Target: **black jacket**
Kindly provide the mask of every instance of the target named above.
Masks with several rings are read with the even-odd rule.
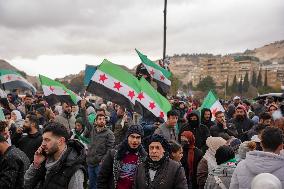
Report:
[[[229,134],[227,135],[237,137],[238,135],[237,131],[233,125],[229,125],[228,124],[227,129],[224,129],[222,124],[218,123],[217,124],[211,127],[210,129],[210,133],[212,137],[219,137],[221,133],[222,134]]]
[[[192,124],[191,126],[190,122],[185,123],[182,127],[179,134],[179,138],[180,140],[180,136],[183,131],[190,131],[194,134],[195,140],[195,145],[196,147],[204,152],[206,151],[206,139],[210,136],[210,132],[208,128],[205,125],[201,124],[200,125],[199,115],[198,113],[193,111],[187,116],[189,117],[193,114],[197,116],[198,118],[198,126],[196,127],[192,127]]]
[[[34,134],[29,134],[24,136],[20,136],[22,137],[16,140],[15,139],[14,137],[14,142],[13,144],[25,153],[28,157],[31,163],[32,163],[34,158],[34,154],[41,145],[42,141],[42,136],[40,132],[38,132]]]
[[[181,160],[182,165],[185,171],[185,174],[188,181],[189,188],[196,189],[194,188],[198,188],[196,177],[197,171],[197,167],[199,162],[202,158],[203,154],[202,151],[197,148],[194,149],[194,153],[193,168],[193,175],[191,178],[189,174],[188,159],[188,154],[189,148],[186,146],[184,146],[183,149],[183,158]]]
[[[252,120],[246,117],[244,117],[246,118],[242,120],[238,120],[234,118],[229,121],[229,124],[233,124],[233,125],[236,129],[237,130],[237,134],[236,138],[239,138],[242,142],[247,141],[251,140],[250,139],[248,135],[249,130],[253,127],[254,124]]]
[[[145,163],[140,164],[137,169],[134,186],[134,189],[188,189],[187,182],[185,175],[184,170],[180,163],[176,162],[175,161],[170,159],[166,159],[157,171],[153,181],[148,181],[146,180],[151,178],[147,178],[146,173],[150,172],[149,171],[146,167]],[[149,185],[146,184],[149,183]]]
[[[72,176],[79,170],[82,170],[84,174],[84,178],[85,184],[87,179],[86,162],[86,158],[84,146],[79,142],[75,140],[69,140],[67,143],[67,148],[63,155],[58,161],[51,169],[47,174],[45,166],[46,161],[43,162],[40,167],[37,171],[35,175],[27,182],[25,182],[25,188],[34,188],[47,189],[51,188],[53,189],[62,188],[66,189]]]
[[[10,146],[7,150],[4,155],[0,157],[0,188],[3,189],[22,189],[24,185],[24,175],[29,166],[29,160],[25,153],[20,150],[14,146]]]

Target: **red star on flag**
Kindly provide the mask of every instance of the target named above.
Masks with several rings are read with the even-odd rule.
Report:
[[[150,71],[150,75],[152,75],[152,77],[155,73],[153,69]]]
[[[164,112],[160,112],[160,113],[159,117],[164,118]]]
[[[153,110],[155,107],[156,107],[154,102],[150,102],[149,107],[149,108]]]
[[[105,74],[101,75],[100,76],[99,82],[100,81],[102,81],[104,84],[104,81],[108,79]]]
[[[165,80],[165,78],[162,74],[160,77],[160,80]]]
[[[64,94],[66,94],[67,93],[64,89]]]
[[[215,115],[218,110],[219,109],[215,108],[212,110],[212,114],[214,118],[215,116]]]
[[[114,87],[112,88],[116,88],[119,92],[119,89],[123,86],[119,83],[121,82],[114,82]]]
[[[54,87],[50,86],[49,88],[52,92],[53,93],[55,89]]]
[[[143,94],[143,92],[139,93],[137,98],[141,101],[144,97],[145,98]]]
[[[9,80],[11,80],[11,76],[9,74],[7,77],[7,80],[11,81]]]
[[[134,91],[129,91],[128,95],[131,99],[132,100],[135,95]]]

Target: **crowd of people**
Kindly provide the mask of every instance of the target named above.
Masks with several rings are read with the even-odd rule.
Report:
[[[100,98],[93,100],[82,99],[76,104],[71,104],[64,102],[50,106],[44,98],[43,93],[27,94],[21,99],[16,93],[9,93],[6,98],[1,98],[0,105],[5,116],[5,120],[0,121],[0,188],[7,189],[29,188],[108,189],[189,189],[224,189],[253,188],[279,189],[284,188],[284,152],[283,148],[284,138],[284,104],[271,97],[253,102],[248,101],[236,96],[230,101],[221,100],[224,111],[211,112],[208,108],[200,109],[200,101],[189,97],[179,97],[175,96],[168,99],[173,108],[168,112],[166,121],[160,118],[152,120],[143,117],[137,118],[137,114],[126,108]]]

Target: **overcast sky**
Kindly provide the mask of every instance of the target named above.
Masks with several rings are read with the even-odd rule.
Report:
[[[154,60],[162,57],[163,34],[163,0],[26,0],[22,1],[16,0],[0,0],[0,59],[6,60],[16,67],[23,70],[31,75],[43,74],[52,78],[60,77],[83,70],[86,64],[99,64],[105,57],[114,63],[126,65],[131,68],[140,62],[134,50],[135,47]],[[186,53],[206,53],[223,54],[237,52],[242,52],[247,49],[252,49],[275,41],[284,39],[284,0],[168,0],[167,55]]]

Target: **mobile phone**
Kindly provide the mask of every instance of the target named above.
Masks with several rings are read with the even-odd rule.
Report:
[[[42,147],[41,155],[45,156],[46,158],[47,155],[44,149]]]

